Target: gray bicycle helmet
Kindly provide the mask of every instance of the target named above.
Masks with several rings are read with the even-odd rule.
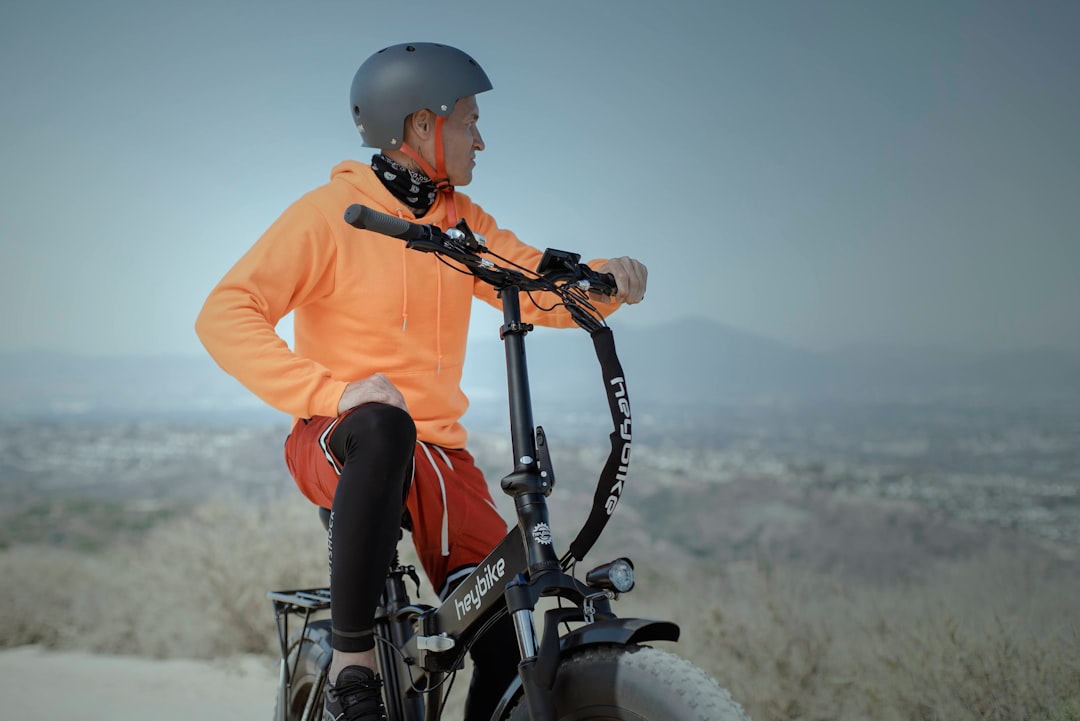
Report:
[[[353,118],[362,137],[364,146],[378,148],[397,148],[401,146],[405,118],[418,110],[429,109],[441,116],[449,115],[458,99],[490,90],[492,85],[483,69],[469,56],[456,48],[436,43],[409,43],[387,47],[368,58],[356,72],[351,86],[350,99]]]

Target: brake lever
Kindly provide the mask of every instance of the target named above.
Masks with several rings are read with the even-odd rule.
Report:
[[[418,238],[406,240],[406,248],[420,252],[437,253],[445,252],[446,248],[445,244],[441,239],[435,238]]]

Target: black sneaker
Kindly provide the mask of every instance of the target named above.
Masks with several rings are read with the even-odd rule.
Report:
[[[327,683],[325,693],[323,721],[385,721],[386,717],[381,695],[382,681],[371,669],[359,666],[348,666],[340,672],[336,683]]]

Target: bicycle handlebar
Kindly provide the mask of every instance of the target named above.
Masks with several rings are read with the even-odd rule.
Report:
[[[614,276],[609,273],[599,273],[583,263],[578,262],[580,256],[560,251],[548,251],[557,259],[536,272],[538,277],[531,278],[517,270],[500,267],[480,256],[488,250],[482,241],[476,238],[463,222],[457,227],[444,232],[436,226],[413,223],[359,204],[353,204],[345,211],[344,220],[354,227],[405,240],[408,248],[424,252],[435,252],[462,263],[476,276],[498,288],[514,285],[525,291],[540,290],[558,291],[556,283],[572,283],[588,290],[606,295],[615,295],[617,286]]]

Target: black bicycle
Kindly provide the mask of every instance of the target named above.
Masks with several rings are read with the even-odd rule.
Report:
[[[501,482],[502,489],[514,499],[518,524],[478,567],[437,608],[411,602],[406,586],[407,577],[420,586],[415,568],[401,565],[396,554],[388,572],[375,623],[377,670],[384,678],[384,700],[389,721],[436,721],[441,717],[448,678],[463,666],[464,657],[476,639],[506,613],[512,617],[521,658],[518,676],[505,691],[491,721],[578,721],[620,719],[643,721],[747,721],[744,711],[713,679],[681,657],[643,644],[650,641],[677,641],[680,628],[670,621],[616,617],[610,602],[634,587],[633,564],[624,557],[596,567],[579,580],[576,567],[597,540],[621,498],[627,478],[631,447],[631,414],[627,389],[610,330],[590,301],[591,293],[614,294],[614,279],[582,265],[579,254],[547,249],[536,271],[490,261],[484,240],[463,222],[445,232],[434,226],[415,224],[354,204],[344,217],[353,226],[402,239],[410,249],[438,254],[442,260],[489,283],[499,291],[505,317],[500,332],[505,347],[514,468]],[[613,426],[610,454],[602,470],[588,519],[563,556],[556,555],[546,498],[556,484],[544,429],[534,426],[524,340],[533,327],[520,319],[520,294],[549,290],[591,336],[600,364]],[[275,721],[311,721],[321,718],[323,689],[331,655],[329,620],[313,620],[313,615],[329,608],[329,588],[271,592],[282,653]],[[558,597],[560,605],[545,611],[542,636],[537,634],[533,613],[543,597]],[[300,628],[290,635],[289,619],[299,619]]]

